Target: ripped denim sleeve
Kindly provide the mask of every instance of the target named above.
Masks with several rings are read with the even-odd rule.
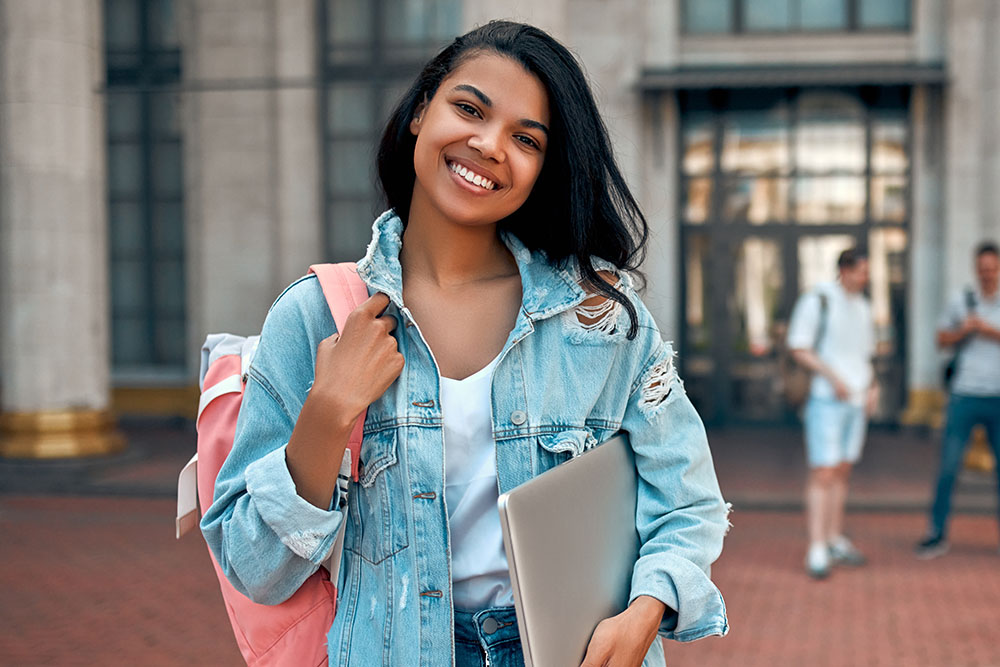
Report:
[[[627,432],[634,453],[638,480],[636,526],[642,545],[639,559],[633,569],[630,602],[640,595],[648,595],[662,601],[668,608],[659,627],[661,636],[686,642],[709,635],[725,635],[729,628],[723,597],[710,577],[711,565],[721,553],[724,537],[729,528],[729,509],[720,492],[703,423],[686,395],[676,368],[674,351],[670,344],[658,341],[638,372],[633,384],[622,427]]]
[[[648,419],[654,419],[661,415],[672,400],[684,393],[683,384],[675,367],[675,353],[670,342],[661,342],[659,347],[654,353],[651,361],[641,375],[638,390],[639,394],[638,405],[640,412]]]

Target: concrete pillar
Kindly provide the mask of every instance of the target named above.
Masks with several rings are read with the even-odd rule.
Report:
[[[101,89],[105,80],[101,0],[0,0],[0,314],[0,456],[33,458],[79,456],[110,453],[124,446],[108,411],[110,369],[104,112]]]
[[[663,92],[648,100],[645,107],[644,168],[640,202],[650,227],[650,237],[646,262],[643,267],[648,283],[643,298],[657,322],[664,340],[679,341],[684,315],[681,309],[681,287],[684,283],[685,268],[680,247],[680,222],[678,212],[678,187],[676,169],[679,150],[678,141],[680,121],[680,111],[675,94]]]
[[[191,250],[189,272],[192,335],[196,340],[208,332],[226,330],[247,334],[258,331],[270,304],[285,285],[304,273],[310,263],[323,260],[320,155],[322,140],[318,119],[315,3],[311,0],[244,0],[238,1],[181,0],[185,143],[185,209]]]
[[[678,341],[684,315],[681,309],[681,287],[684,283],[685,268],[681,256],[678,205],[678,182],[676,169],[680,151],[678,141],[681,118],[676,96],[672,91],[663,91],[646,97],[643,103],[643,135],[640,144],[643,148],[638,194],[650,228],[650,239],[647,258],[644,268],[649,282],[644,299],[657,321],[664,339]],[[679,1],[644,0],[638,31],[643,37],[643,61],[636,64],[637,73],[646,68],[668,69],[678,65],[681,26]]]
[[[996,185],[1000,172],[1000,158],[996,154],[1000,141],[1000,116],[995,111],[1000,93],[1000,51],[995,38],[1000,30],[1000,6],[992,0],[954,0],[949,4],[948,85],[946,93],[946,139],[945,278],[946,294],[950,295],[972,281],[972,249],[984,237],[996,237],[1000,231],[1000,197]]]
[[[920,86],[913,89],[910,116],[912,132],[911,175],[912,209],[910,235],[910,256],[907,323],[908,340],[907,357],[908,379],[908,404],[901,420],[904,424],[940,426],[944,397],[941,391],[942,354],[936,348],[936,328],[941,306],[945,298],[943,268],[945,256],[944,245],[944,203],[943,194],[945,177],[942,105],[942,94],[939,89]]]

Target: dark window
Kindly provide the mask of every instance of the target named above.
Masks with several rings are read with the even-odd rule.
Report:
[[[325,91],[321,104],[324,121],[324,148],[326,244],[329,259],[336,261],[353,260],[362,255],[369,239],[373,218],[381,212],[374,167],[375,149],[388,115],[423,64],[461,29],[461,0],[321,0],[319,7],[321,25],[325,26],[322,36],[323,71]]]
[[[107,63],[108,205],[110,240],[112,340],[113,369],[118,374],[158,374],[184,371],[186,359],[185,249],[183,207],[181,131],[179,124],[179,98],[175,90],[180,78],[180,53],[174,2],[170,0],[105,0],[105,31]]]
[[[860,31],[871,30],[908,31],[911,26],[911,0],[683,0],[683,31],[689,34],[756,33],[831,31]]]

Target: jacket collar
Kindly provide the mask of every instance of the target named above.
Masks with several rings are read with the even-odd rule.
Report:
[[[535,320],[543,319],[577,305],[586,298],[586,294],[579,284],[579,272],[574,262],[568,262],[566,267],[554,266],[548,262],[544,253],[530,251],[512,234],[504,233],[501,238],[514,256],[521,276],[522,288],[522,309],[529,318]],[[372,290],[384,292],[397,307],[403,308],[401,266],[399,262],[399,254],[402,243],[403,223],[391,208],[377,218],[373,225],[373,235],[365,256],[357,264],[359,275]]]

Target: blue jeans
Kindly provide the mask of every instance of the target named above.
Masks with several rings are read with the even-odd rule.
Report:
[[[487,664],[485,656],[489,654],[489,666],[494,667],[524,667],[524,660],[514,607],[501,607],[488,609],[474,613],[455,610],[455,667],[483,667]]]
[[[1000,396],[969,396],[952,394],[948,404],[935,497],[931,513],[931,535],[945,537],[948,517],[950,513],[953,488],[972,429],[975,425],[980,424],[984,426],[996,460],[1000,463]],[[998,487],[1000,489],[1000,465],[997,465]]]

